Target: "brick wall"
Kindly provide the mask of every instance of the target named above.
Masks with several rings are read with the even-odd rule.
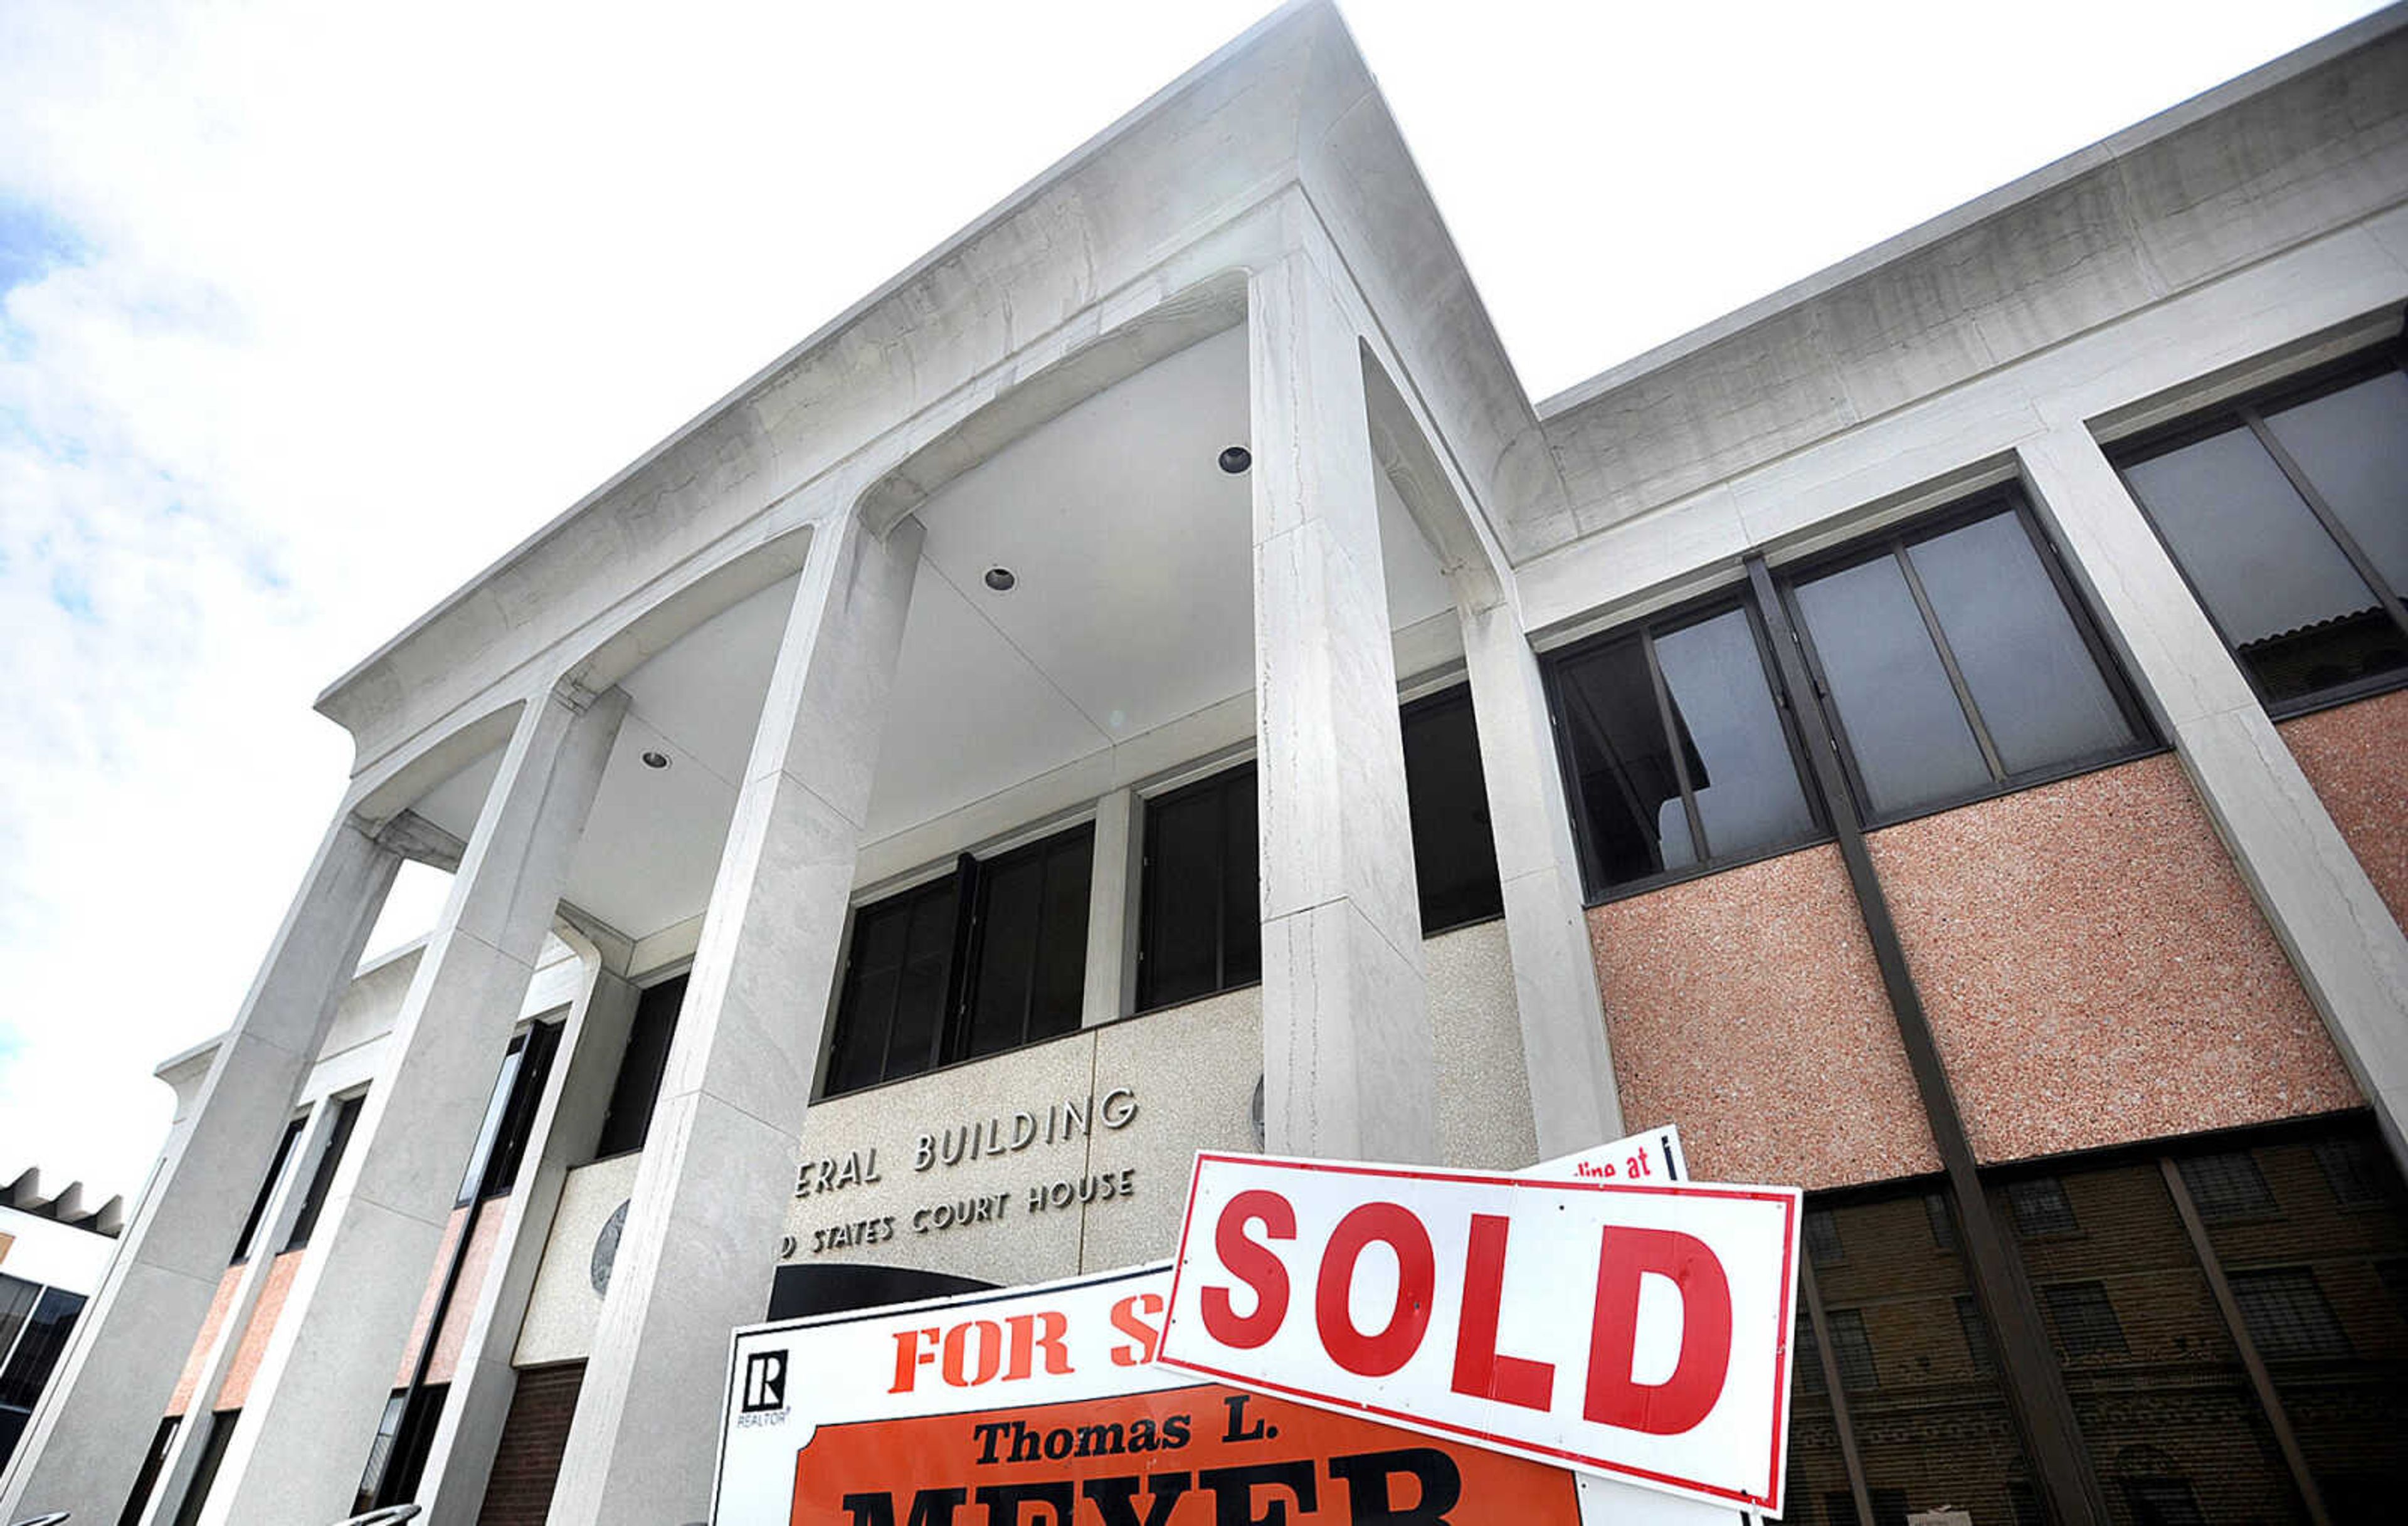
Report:
[[[479,1517],[479,1526],[544,1526],[581,1385],[585,1363],[580,1361],[521,1370]]]

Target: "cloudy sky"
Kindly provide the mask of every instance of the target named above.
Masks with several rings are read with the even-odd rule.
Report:
[[[348,773],[349,747],[308,699],[383,637],[773,356],[1254,21],[1264,0],[734,5],[185,3],[0,0],[0,1181],[29,1162],[108,1191],[138,1190],[169,1116],[153,1064],[227,1024]],[[1346,7],[1533,396],[1547,394],[2353,19],[2361,0],[2030,0],[2009,10],[1917,3],[1620,5],[1356,0]],[[379,932],[388,944],[430,920],[438,885],[415,882]]]

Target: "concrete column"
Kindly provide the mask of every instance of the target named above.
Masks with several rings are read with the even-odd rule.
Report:
[[[265,1353],[201,1523],[211,1526],[322,1526],[347,1514],[504,1056],[627,701],[617,690],[597,698],[552,692],[530,702],[519,719],[444,906],[386,1043],[383,1061]]]
[[[225,1318],[202,1360],[198,1378],[140,1520],[143,1526],[172,1521],[190,1487],[208,1427],[207,1423],[255,1310],[279,1248],[289,1238],[313,1163],[326,1146],[337,1108],[332,1098],[322,1100],[313,1109],[287,1158],[253,1237],[250,1258],[242,1268]]]
[[[637,1005],[637,989],[589,956],[590,978],[566,1021],[553,1071],[531,1129],[528,1153],[508,1202],[494,1264],[480,1288],[417,1496],[430,1526],[476,1526],[517,1381],[510,1358],[545,1250],[566,1173],[593,1158]]]
[[[351,823],[346,812],[327,832],[231,1029],[218,1048],[190,1116],[177,1130],[35,1414],[0,1490],[0,1521],[55,1510],[112,1521],[122,1509],[201,1327],[335,1005],[355,969],[400,860]]]
[[[2023,474],[2071,555],[2074,576],[2086,586],[2253,894],[2282,943],[2378,1120],[2395,1159],[2408,1166],[2401,1118],[2408,1109],[2408,938],[2392,917],[2141,510],[2086,429],[2069,424],[2017,448]]]
[[[1096,806],[1082,1026],[1090,1027],[1113,1020],[1131,1012],[1134,995],[1132,891],[1137,884],[1136,796],[1125,787],[1104,795]]]
[[[675,1526],[707,1516],[730,1329],[764,1318],[824,1023],[923,531],[915,520],[875,537],[851,514],[814,529],[724,848],[548,1519],[578,1526]]]
[[[1500,881],[1526,1066],[1540,1159],[1567,1154],[1625,1134],[1584,907],[1580,868],[1539,664],[1510,600],[1461,613],[1467,662]]]
[[[1389,613],[1382,558],[1360,344],[1330,273],[1304,250],[1253,276],[1249,286],[1256,699],[1259,765],[1266,1136],[1272,1150],[1329,1157],[1426,1161],[1436,1158],[1435,1084]]]

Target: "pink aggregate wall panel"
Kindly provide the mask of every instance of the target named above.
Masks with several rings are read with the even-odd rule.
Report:
[[[1985,1161],[2014,1160],[2357,1106],[2360,1099],[2317,1016],[2173,758],[2162,755],[1928,817],[1870,834],[1871,854],[1978,1155]]]
[[[222,1276],[201,1331],[194,1343],[165,1413],[169,1416],[181,1416],[190,1408],[194,1393],[198,1385],[205,1359],[227,1319],[245,1263],[230,1265]]]
[[[445,1327],[428,1373],[428,1382],[447,1381],[465,1338],[465,1328],[485,1267],[490,1262],[494,1241],[507,1199],[497,1199],[485,1206],[491,1210],[481,1215],[471,1239],[458,1285],[445,1318]],[[399,1362],[394,1385],[397,1390],[408,1385],[441,1290],[444,1274],[458,1239],[468,1222],[474,1207],[457,1207],[451,1214]]]
[[[1822,1189],[1937,1170],[1939,1164],[1861,920],[1836,848],[1822,846],[1590,909],[1589,925],[1626,1122],[1634,1128],[1678,1123],[1695,1172],[1706,1179],[1778,1181]]]
[[[2408,927],[2408,691],[2398,692],[2284,721],[2278,728],[2315,790],[2396,920]]]
[[[241,1342],[231,1363],[214,1407],[220,1411],[242,1407],[306,1249],[295,1249],[280,1254],[272,1261]]]

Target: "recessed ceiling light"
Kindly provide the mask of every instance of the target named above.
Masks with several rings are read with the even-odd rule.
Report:
[[[1218,458],[1218,464],[1225,473],[1231,475],[1241,475],[1249,469],[1252,462],[1251,451],[1244,445],[1232,445],[1221,451]]]
[[[997,565],[989,568],[983,575],[983,581],[990,590],[999,592],[1009,592],[1016,586],[1016,576],[1010,569]]]
[[[650,769],[660,770],[669,767],[670,759],[659,750],[646,750],[641,755],[641,763]]]

